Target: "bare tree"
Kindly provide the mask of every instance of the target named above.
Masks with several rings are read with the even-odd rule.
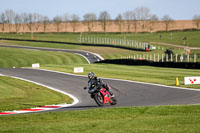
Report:
[[[19,14],[16,14],[15,18],[14,19],[15,29],[16,33],[18,33],[22,24],[22,18],[20,17],[23,17]]]
[[[53,18],[54,25],[56,26],[57,32],[61,31],[60,30],[60,26],[62,22],[62,20],[61,16],[58,16],[57,14],[57,16]]]
[[[132,24],[134,27],[134,32],[136,32],[137,28],[138,22],[136,14],[136,11],[134,10],[132,11],[128,11],[123,14],[123,16],[125,20],[127,27],[127,32],[130,32],[131,26]]]
[[[157,16],[157,14],[156,16],[155,14],[151,16],[150,21],[150,32],[152,32],[152,30],[153,30],[156,23],[158,23],[159,19]]]
[[[27,25],[27,26],[30,32],[32,33],[33,31],[34,22],[33,24],[34,20],[34,17],[32,13],[30,13],[29,12],[28,16],[27,20],[28,18]]]
[[[65,13],[62,17],[63,24],[65,29],[65,31],[66,33],[69,25],[70,18],[69,14]]]
[[[91,32],[95,24],[96,20],[96,14],[92,13],[88,13],[86,14],[85,14],[83,18],[84,18],[84,24],[86,24],[88,28],[88,31]]]
[[[11,32],[12,28],[12,23],[14,23],[15,12],[12,10],[9,9],[5,11],[6,20],[9,27],[9,32]]]
[[[174,23],[174,20],[167,15],[164,15],[162,19],[162,21],[165,25],[165,30],[168,31],[170,26]]]
[[[131,21],[134,27],[134,31],[136,34],[137,28],[137,27],[139,20],[138,22],[135,10],[133,10],[131,16],[132,21]]]
[[[38,33],[39,29],[39,28],[42,22],[42,15],[38,14],[39,13],[34,13],[33,16],[33,21],[35,28]]]
[[[116,17],[115,22],[115,24],[117,24],[119,28],[120,34],[122,31],[122,26],[124,23],[123,19],[121,14],[120,14]]]
[[[123,17],[126,23],[127,27],[127,32],[130,32],[130,28],[132,23],[131,20],[132,22],[132,13],[134,12],[130,11],[126,11],[123,15]]]
[[[46,30],[50,20],[47,16],[42,16],[42,23],[44,32],[46,32]]]
[[[5,17],[5,13],[1,13],[0,17],[0,21],[2,25],[1,30],[4,34],[5,28],[5,20],[6,22]]]
[[[106,32],[108,25],[108,23],[111,19],[110,14],[106,11],[104,11],[100,13],[99,20],[101,24],[102,28],[104,31],[105,32]]]
[[[194,15],[193,20],[193,22],[196,26],[198,30],[200,26],[200,15]]]
[[[77,25],[80,20],[80,17],[78,15],[74,14],[71,16],[71,22],[73,30],[74,33],[76,30]]]
[[[26,13],[22,13],[21,16],[22,21],[23,25],[22,23],[23,32],[25,33],[25,26],[28,25],[28,14]]]
[[[141,24],[142,30],[144,33],[144,29],[148,26],[150,21],[149,21],[151,17],[150,9],[145,7],[139,7],[135,9],[136,17],[139,22],[140,26]]]

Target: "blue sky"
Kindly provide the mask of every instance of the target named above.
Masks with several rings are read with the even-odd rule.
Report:
[[[80,15],[81,19],[84,14],[92,12],[97,14],[97,16],[98,16],[100,12],[105,10],[108,11],[113,19],[120,13],[124,13],[125,11],[132,10],[136,8],[141,6],[149,8],[151,11],[151,13],[155,14],[160,18],[161,18],[166,14],[170,16],[172,18],[178,20],[185,20],[192,19],[195,14],[200,14],[200,0],[0,0],[0,12],[2,12],[6,10],[7,9],[12,9],[16,12],[20,13],[24,12],[31,13],[38,13],[49,16],[51,18],[57,15],[62,15],[65,13],[71,14],[75,14]]]

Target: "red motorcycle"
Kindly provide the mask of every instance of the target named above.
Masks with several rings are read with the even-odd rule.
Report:
[[[87,92],[91,94],[91,99],[92,97],[99,106],[103,106],[108,103],[110,103],[112,105],[116,105],[117,103],[117,99],[115,97],[111,97],[110,93],[103,87],[100,89],[99,89],[95,87],[91,89],[89,86],[89,91]],[[84,87],[84,89],[87,89],[87,87]],[[108,84],[107,85],[109,88]]]

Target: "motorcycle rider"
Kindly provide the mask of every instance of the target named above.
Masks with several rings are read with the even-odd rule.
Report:
[[[111,97],[114,97],[114,95],[111,90],[111,86],[110,88],[106,83],[106,85],[104,84],[102,79],[95,77],[95,76],[94,72],[90,72],[88,75],[88,80],[89,78],[88,85],[90,85],[88,86],[92,85],[91,89],[90,86],[88,89],[88,92],[91,92],[92,90],[92,88],[96,87],[99,88],[103,87],[109,92]],[[87,87],[83,88],[86,89],[86,88]]]

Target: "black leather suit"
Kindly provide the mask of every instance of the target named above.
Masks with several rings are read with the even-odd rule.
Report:
[[[88,86],[88,92],[90,93],[94,90],[92,89],[97,89],[95,88],[100,89],[103,87],[112,95],[113,95],[113,94],[111,90],[107,85],[103,84],[103,80],[99,78],[95,77],[93,79],[89,79],[88,84],[89,88]]]

